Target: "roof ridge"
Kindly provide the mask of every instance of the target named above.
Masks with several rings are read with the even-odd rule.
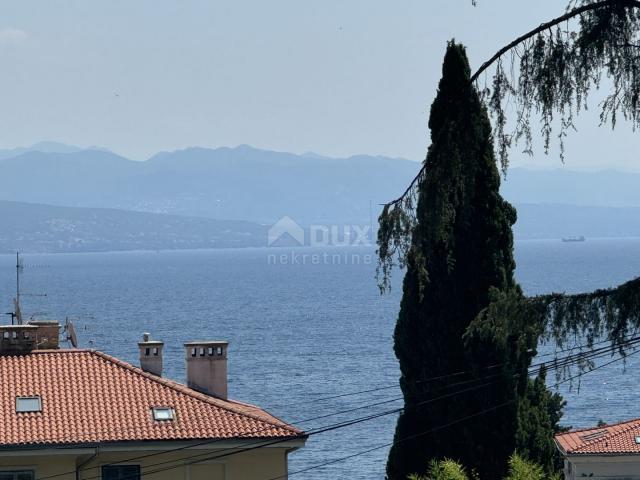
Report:
[[[226,405],[232,401],[227,401],[198,392],[181,383],[151,374],[131,364],[99,350],[84,350],[87,352],[98,356],[122,368],[124,368],[148,379],[173,389],[179,392],[190,396],[196,399],[226,410],[232,413],[248,417],[261,422],[266,423],[276,428],[283,428],[291,431],[297,435],[305,434],[304,432],[270,414],[261,408],[256,406],[252,406],[280,422],[280,424],[255,414],[248,413],[239,409]]]
[[[586,427],[574,429],[556,434],[555,437],[559,437],[571,434],[594,430],[600,430],[618,426],[629,423],[636,422],[640,421],[640,418],[633,418],[635,419],[624,420],[610,424],[603,425],[600,427],[597,426],[593,427]]]
[[[587,441],[575,449],[574,451],[578,452],[585,448],[594,446],[599,444],[605,441],[607,442],[614,438],[627,433],[634,428],[638,426],[639,418],[634,420],[630,420],[626,422],[620,422],[616,424],[612,425],[608,425],[602,428],[607,428],[607,434],[602,437],[588,441]],[[609,431],[608,428],[618,427],[618,426],[627,424],[626,427],[621,429],[617,431]]]
[[[79,353],[90,353],[96,350],[85,348],[66,348],[64,349],[35,349],[28,352],[27,355],[42,354],[58,354]],[[25,355],[25,353],[21,353],[18,355]]]

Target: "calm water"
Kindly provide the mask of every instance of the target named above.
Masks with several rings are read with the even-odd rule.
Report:
[[[307,430],[401,406],[396,388],[384,388],[372,393],[321,401],[324,397],[396,384],[399,371],[392,350],[392,333],[399,302],[400,288],[381,298],[374,280],[373,250],[344,248],[322,251],[305,250],[319,256],[293,260],[289,249],[268,249],[44,255],[26,255],[23,291],[34,294],[47,293],[47,297],[25,297],[23,309],[26,314],[62,319],[67,315],[75,317],[82,346],[97,348],[137,365],[137,341],[145,330],[166,343],[165,375],[184,381],[183,342],[198,339],[228,339],[230,343],[230,396],[257,404]],[[518,278],[528,294],[555,291],[573,292],[611,286],[640,274],[640,239],[598,240],[569,244],[558,241],[530,241],[517,244]],[[621,362],[583,377],[580,392],[563,390],[568,403],[564,423],[576,426],[594,425],[601,417],[608,421],[640,416],[640,409],[634,399],[640,391],[636,380],[638,361],[628,360],[626,375],[616,375],[625,368]],[[305,448],[291,456],[291,472],[391,442],[396,416],[392,415],[310,438]],[[291,478],[318,479],[340,478],[363,479],[383,478],[387,447],[340,463],[300,474]],[[0,311],[11,311],[10,299],[14,292],[14,258],[0,255]],[[310,422],[301,420],[379,402],[388,403]]]

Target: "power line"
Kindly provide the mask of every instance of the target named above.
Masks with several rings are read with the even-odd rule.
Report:
[[[496,410],[515,402],[512,400],[479,412],[475,414],[469,415],[440,426],[436,427],[420,433],[405,437],[396,441],[383,444],[343,457],[304,468],[287,474],[283,476],[272,477],[267,480],[280,480],[285,479],[291,476],[303,473],[337,463],[370,453],[377,450],[388,447],[435,432],[465,421],[485,414]]]
[[[619,345],[615,345],[611,344],[611,340],[605,340],[591,344],[578,345],[573,347],[542,355],[537,356],[534,358],[541,358],[551,356],[564,351],[573,351],[577,349],[581,349],[592,348],[593,346],[609,342],[608,346],[593,350],[580,351],[575,354],[581,360],[587,360],[599,357],[591,357],[597,353],[605,354],[616,350],[620,347],[628,347],[636,344],[640,342],[640,337],[633,337],[624,341]],[[309,400],[287,404],[286,406],[293,406],[302,404],[317,403],[327,400],[376,392],[393,388],[400,388],[398,383],[391,385],[383,386],[316,399]],[[413,382],[419,384],[424,384],[470,374],[470,371],[460,371],[455,373],[440,375]],[[567,366],[573,362],[572,357],[574,356],[570,355],[559,359],[554,359],[550,364],[557,368]],[[492,378],[501,374],[497,374],[465,380],[444,386],[449,387],[467,384],[477,382],[485,379]],[[335,414],[330,414],[309,419],[295,420],[290,423],[303,423],[328,417]],[[481,368],[481,370],[493,369],[504,365],[504,363],[500,363]],[[46,448],[64,449],[67,448],[76,448],[72,445],[60,445]],[[131,427],[120,431],[133,431],[138,430],[138,427]],[[543,362],[529,366],[532,368],[543,365]],[[48,441],[62,440],[66,437],[60,437],[57,439],[48,439]],[[39,450],[43,448],[39,446],[31,448],[34,450]],[[103,432],[89,432],[94,434],[98,434]]]
[[[296,402],[284,404],[272,404],[271,407],[302,405],[352,396],[355,396],[387,389],[400,388],[398,383],[386,384],[368,389],[350,392]],[[589,344],[575,345],[569,348],[557,350],[553,352],[535,356],[536,359],[544,358],[557,355],[559,353],[572,352],[578,349],[578,354],[582,354],[584,349],[591,348],[596,345],[600,345],[604,343],[610,343],[612,351],[621,346],[627,346],[640,341],[640,337],[633,337],[617,345],[613,345],[610,339]],[[471,373],[468,371],[459,371],[428,378],[414,382],[415,383],[427,383],[446,379],[452,377],[458,377]],[[506,365],[501,363],[482,367],[485,369],[491,369]],[[588,350],[584,353],[589,353],[594,350]],[[537,366],[543,363],[538,363]]]
[[[309,432],[308,436],[315,435],[342,428],[385,416],[406,410],[407,407],[403,407],[386,411],[368,416],[344,422],[340,422],[336,424]],[[225,450],[234,450],[233,452],[220,455],[220,451],[214,456],[191,462],[192,463],[200,463],[204,461],[220,458],[264,447],[289,441],[292,438],[285,438],[271,441],[261,440],[253,447],[250,446],[239,450],[231,448]],[[498,380],[473,387],[460,391],[447,394],[421,402],[407,408],[415,408],[447,398],[498,383]],[[621,357],[585,372],[580,373],[555,384],[555,387],[615,362],[625,359],[627,357]],[[150,465],[150,467],[171,463],[178,461],[183,462],[186,460],[211,454],[207,452],[176,460],[165,461]],[[168,467],[164,467],[153,471],[145,472],[146,475],[177,468],[184,465],[181,464]],[[193,447],[193,446],[176,449],[168,450],[136,458],[137,459],[162,454]],[[205,443],[209,444],[225,439],[215,439]],[[136,459],[130,459],[117,462],[111,465],[118,464]],[[600,352],[599,357],[606,353],[610,352]],[[363,407],[358,408],[345,411],[346,412],[356,410]],[[101,477],[97,476],[91,477],[87,480]],[[567,356],[567,361],[574,356]],[[607,349],[598,349],[601,350],[614,350],[611,348]],[[86,470],[98,468],[99,467],[92,467]],[[52,477],[42,477],[41,480]],[[578,357],[583,357],[582,352]],[[379,402],[381,404],[390,402]],[[345,412],[339,412],[334,415]]]
[[[581,352],[575,355],[569,355],[554,364],[551,369],[568,366],[573,362],[600,357],[614,351],[618,347],[610,346],[585,353]],[[369,404],[329,414],[319,416],[304,420],[299,420],[291,423],[305,423],[310,421],[351,412],[364,408],[368,408],[400,400],[403,397],[399,397],[373,404]],[[216,438],[201,443],[158,452],[136,457],[118,462],[119,463],[141,459],[166,453],[194,448],[198,446],[211,444],[220,441],[229,440],[222,438]],[[451,393],[426,401],[428,403],[450,397],[456,395],[488,386],[498,382],[492,382],[483,384],[460,391]],[[438,390],[466,384],[473,383],[500,375],[500,373],[447,385],[439,388]],[[247,433],[247,435],[274,428],[274,425],[254,432]],[[626,344],[631,345],[640,340],[640,339],[629,339]],[[40,479],[58,477],[65,474],[57,474]],[[401,409],[395,411],[391,411],[385,414],[395,413],[401,411]],[[537,372],[533,371],[528,373],[531,375]],[[284,441],[292,439],[288,437]],[[201,456],[204,454],[200,454],[194,456]],[[98,467],[92,467],[88,469],[93,469]],[[578,357],[574,361],[573,357]]]
[[[267,480],[280,480],[297,474],[302,473],[346,460],[383,448],[411,439],[411,437],[407,437],[400,440],[377,446],[371,449],[347,456],[290,473],[284,476],[279,476]],[[400,408],[345,422],[339,423],[322,429],[311,432],[308,436],[324,433],[353,425],[395,413],[399,413],[407,408]],[[281,439],[224,454],[218,454],[188,463],[194,464],[226,457],[269,446],[285,442],[286,440]],[[512,400],[496,406],[492,407],[477,413],[434,428],[416,435],[417,436],[422,436],[453,425],[474,417],[490,412],[514,402],[516,400]],[[577,374],[562,381],[556,383],[551,387],[556,388],[562,384],[570,381],[621,360],[625,359],[626,357],[620,357],[587,371]],[[149,471],[145,472],[145,475],[163,472],[184,466],[181,462],[180,464]],[[203,456],[202,454],[183,459],[161,462],[149,466],[151,467],[173,462],[178,461],[182,462],[191,458]],[[439,399],[433,399],[414,405],[408,408],[415,408]],[[87,480],[99,479],[99,475],[95,477],[89,477]],[[628,355],[627,357],[640,352],[637,350]],[[133,480],[133,476],[122,479],[124,480]]]
[[[294,475],[307,472],[311,470],[317,469],[357,457],[386,447],[390,447],[400,443],[426,435],[438,430],[480,415],[488,412],[486,410],[476,414],[468,416],[445,425],[432,429],[391,442],[373,447],[350,455],[329,461],[289,473],[287,475],[269,478],[268,480],[282,480]],[[615,359],[591,370],[587,372],[583,372],[569,379],[557,383],[552,387],[556,388],[567,381],[607,366],[624,358]],[[500,408],[514,402],[510,401],[492,408],[490,411]],[[630,356],[639,352],[635,351],[627,355]]]

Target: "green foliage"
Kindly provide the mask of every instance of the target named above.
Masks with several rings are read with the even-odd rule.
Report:
[[[581,342],[591,345],[596,339],[607,338],[624,353],[627,336],[640,326],[640,278],[636,278],[612,289],[603,289],[588,293],[571,295],[557,294],[546,295],[534,298],[530,302],[544,305],[547,310],[545,340],[555,340],[561,347],[572,339],[579,338]]]
[[[555,133],[559,142],[560,156],[564,159],[564,138],[575,129],[574,119],[587,108],[589,97],[594,89],[604,92],[605,98],[599,103],[601,123],[615,126],[620,115],[629,121],[634,129],[640,127],[640,0],[571,0],[564,14],[531,30],[502,48],[469,78],[481,92],[483,101],[493,118],[493,136],[503,172],[507,171],[509,153],[514,146],[533,154],[534,122],[538,119],[545,152],[549,151]],[[402,195],[385,206],[380,217],[378,283],[383,291],[389,288],[389,277],[395,264],[402,266],[406,264],[411,246],[410,238],[417,221],[416,211],[420,187],[430,167],[426,161],[424,167]]]
[[[409,480],[470,480],[464,468],[456,462],[448,459],[438,461],[435,460],[431,461],[427,475],[424,478],[413,474],[408,477]]]
[[[593,90],[603,87],[609,90],[600,104],[600,121],[615,127],[619,115],[631,122],[634,128],[640,126],[640,2],[632,0],[572,0],[565,14],[524,35],[502,49],[500,55],[474,75],[475,80],[491,65],[495,67],[491,86],[485,86],[486,97],[494,118],[495,135],[502,165],[505,172],[508,164],[508,152],[513,143],[523,142],[525,151],[532,152],[532,116],[540,118],[540,134],[544,141],[544,150],[548,152],[554,130],[557,130],[561,157],[564,157],[564,137],[575,128],[574,119],[579,113],[587,108],[589,96]],[[513,125],[508,125],[506,118],[508,108],[517,113]],[[607,76],[607,82],[603,84],[602,77]]]
[[[509,459],[509,469],[507,475],[503,480],[561,480],[560,474],[549,474],[539,465],[533,462],[527,460],[517,454],[513,454]],[[472,475],[471,479],[467,474],[463,466],[456,462],[448,460],[432,461],[426,476],[420,476],[413,474],[408,476],[408,480],[480,480],[477,476]]]
[[[540,333],[540,323],[525,323],[530,311],[545,312],[546,304],[526,302],[513,277],[514,268],[512,226],[516,219],[515,210],[499,194],[500,178],[493,151],[490,123],[476,91],[469,81],[470,72],[464,48],[451,42],[447,49],[438,94],[431,108],[429,124],[432,140],[425,162],[426,173],[418,185],[416,220],[411,232],[400,312],[394,335],[394,345],[402,373],[401,385],[405,399],[405,408],[398,421],[395,444],[389,455],[387,474],[390,479],[405,479],[409,473],[426,471],[428,461],[435,458],[451,458],[472,468],[487,478],[499,478],[505,473],[508,456],[515,450],[518,425],[519,398],[527,393],[527,370]],[[445,401],[433,402],[435,396],[462,390],[454,386],[461,381],[471,387],[472,393],[449,396]],[[381,240],[396,234],[381,228]],[[423,379],[446,375],[442,380],[427,382]],[[462,376],[450,377],[451,372],[469,372]],[[457,425],[446,429],[439,428],[452,422]],[[393,220],[387,225],[396,228]]]
[[[555,474],[549,475],[541,466],[534,463],[523,458],[517,454],[513,454],[509,460],[509,471],[504,480],[560,480],[560,474]]]
[[[477,368],[478,360],[483,358],[492,365],[500,365],[501,369],[493,368],[491,373],[499,378],[499,385],[496,390],[504,389],[503,397],[494,398],[495,402],[507,401],[513,397],[513,391],[517,391],[517,424],[514,448],[527,459],[541,465],[546,473],[551,474],[561,468],[561,460],[553,441],[553,435],[563,430],[559,426],[565,402],[559,394],[550,392],[546,386],[546,368],[542,366],[537,377],[533,379],[528,377],[528,368],[535,354],[539,338],[545,326],[544,321],[547,316],[547,304],[528,301],[517,288],[507,291],[492,291],[491,302],[469,326],[464,338],[469,353],[470,363]],[[499,427],[494,441],[500,441],[500,435],[508,436],[510,432],[501,432]]]
[[[518,411],[518,428],[516,434],[516,449],[526,459],[536,462],[545,473],[552,474],[562,469],[562,458],[553,441],[553,435],[566,430],[559,427],[562,414],[562,410],[566,403],[559,394],[550,392],[546,387],[546,369],[542,368],[538,376],[534,379],[529,379],[526,393],[520,400]]]
[[[511,146],[524,142],[525,151],[532,152],[532,115],[538,115],[545,151],[549,150],[553,131],[557,130],[562,158],[565,136],[574,126],[574,118],[587,107],[589,95],[606,75],[611,88],[601,104],[601,122],[614,126],[621,115],[640,128],[640,0],[572,0],[565,14],[540,26],[506,46],[471,76],[463,47],[452,43],[448,47],[437,97],[432,106],[429,124],[432,142],[422,169],[404,193],[385,206],[380,217],[378,281],[382,292],[389,288],[389,277],[395,265],[406,267],[401,308],[394,339],[402,373],[401,383],[406,407],[398,422],[395,445],[391,450],[386,471],[391,480],[406,478],[406,472],[425,471],[429,458],[452,458],[476,469],[489,478],[501,478],[500,466],[516,448],[526,459],[538,462],[547,479],[557,466],[551,436],[558,428],[563,401],[544,387],[544,376],[530,380],[526,372],[539,340],[563,347],[587,343],[586,350],[592,349],[596,339],[607,338],[625,355],[628,335],[640,328],[640,277],[616,288],[575,295],[553,294],[526,299],[513,279],[512,226],[516,218],[515,210],[498,195],[499,180],[492,138],[505,173]],[[465,397],[422,406],[438,392],[451,390],[449,380],[425,383],[422,379],[471,369],[470,375],[456,379],[475,382],[478,389]],[[473,85],[479,86],[481,74],[492,66],[496,69],[480,97]],[[468,419],[450,431],[435,431],[434,427],[454,420],[454,416]],[[514,125],[508,123],[506,105],[514,106],[516,113]],[[586,370],[593,365],[585,358],[577,367]],[[495,379],[490,389],[482,387],[488,378]],[[489,122],[487,110],[494,116],[493,128]]]

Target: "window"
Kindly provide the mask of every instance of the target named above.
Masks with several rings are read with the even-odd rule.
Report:
[[[25,471],[0,471],[0,480],[34,480],[34,472],[27,470]]]
[[[140,466],[136,465],[119,465],[115,466],[102,466],[102,480],[140,480]]]
[[[42,411],[42,404],[40,396],[22,396],[16,398],[16,412],[20,413],[33,412],[38,412]],[[0,476],[0,480],[3,480]]]
[[[169,421],[174,420],[175,416],[175,412],[173,408],[169,407],[153,407],[153,416],[154,420],[161,421]]]

